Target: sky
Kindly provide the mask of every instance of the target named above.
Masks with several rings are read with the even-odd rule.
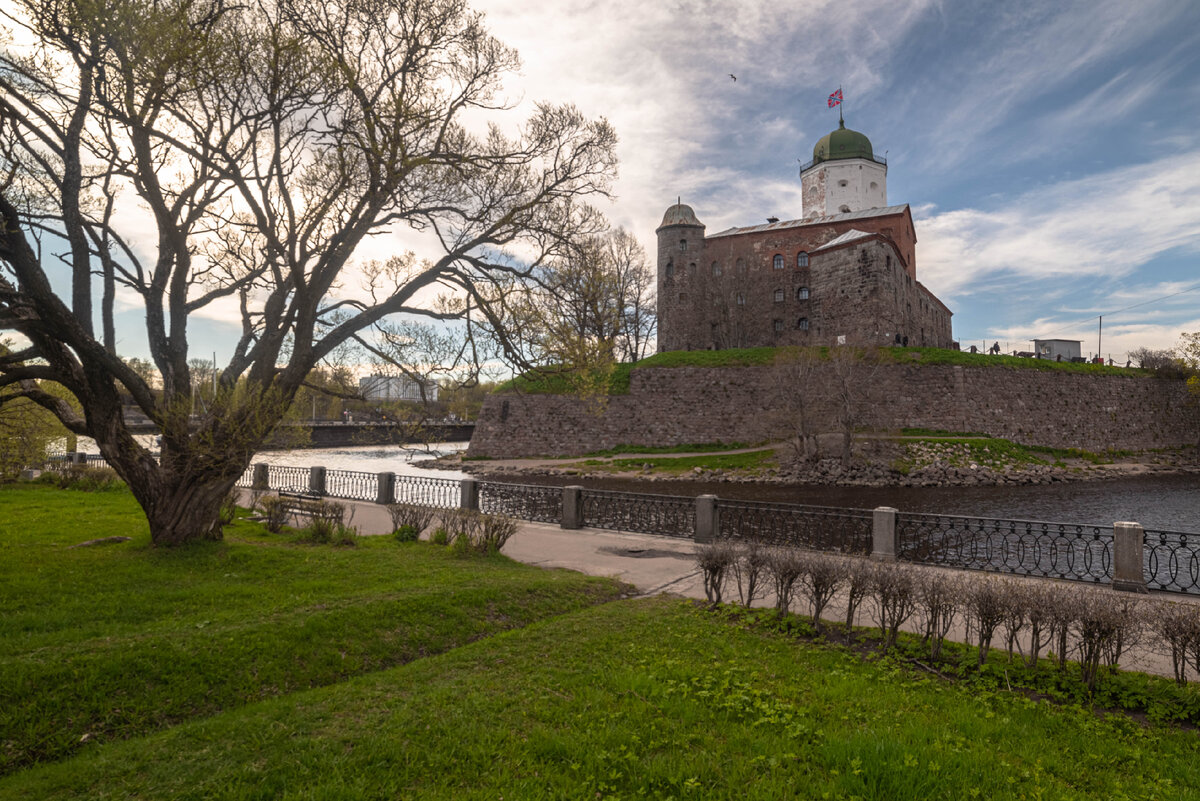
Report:
[[[1100,353],[1121,361],[1132,348],[1172,348],[1183,331],[1200,331],[1200,4],[1194,0],[953,2],[839,2],[628,0],[549,2],[483,0],[475,3],[496,36],[519,51],[524,65],[507,85],[519,112],[539,100],[574,103],[591,117],[607,117],[618,131],[621,163],[614,202],[601,206],[614,224],[629,228],[652,254],[656,227],[677,196],[693,207],[710,234],[734,226],[801,217],[799,163],[810,159],[815,141],[838,126],[837,110],[827,109],[826,96],[841,86],[847,126],[866,134],[888,162],[888,203],[910,203],[916,221],[918,278],[953,310],[953,332],[964,346],[999,341],[1005,350],[1029,350],[1033,337],[1080,339],[1084,355]]]
[[[826,96],[841,86],[846,126],[865,133],[888,162],[888,203],[910,203],[917,228],[917,277],[953,310],[953,334],[965,347],[999,342],[1004,351],[1032,350],[1032,338],[1079,339],[1085,356],[1100,353],[1122,363],[1131,349],[1174,347],[1184,331],[1200,331],[1200,3],[1195,0],[1009,0],[1005,2],[717,0],[561,0],[473,0],[494,35],[520,52],[523,67],[505,81],[505,95],[514,108],[494,118],[514,130],[538,102],[573,103],[589,116],[608,118],[620,137],[614,199],[599,204],[614,226],[625,226],[653,255],[656,225],[678,196],[691,206],[710,231],[802,216],[799,170],[819,138],[838,126],[838,111],[827,108]],[[226,359],[240,329],[233,301],[192,318],[193,356]],[[141,303],[127,292],[118,298],[121,354],[147,357]],[[404,230],[372,239],[359,256],[377,259],[423,246]]]

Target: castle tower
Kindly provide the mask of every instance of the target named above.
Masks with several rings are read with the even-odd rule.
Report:
[[[813,160],[801,168],[803,215],[806,219],[887,206],[886,179],[887,171],[886,160],[874,155],[870,140],[863,134],[846,128],[842,120],[838,129],[821,138],[813,148]]]
[[[656,230],[658,241],[657,264],[658,314],[658,343],[660,351],[681,349],[686,346],[682,339],[679,325],[691,311],[695,299],[693,295],[699,291],[698,274],[704,248],[705,226],[698,219],[690,206],[678,203],[667,209],[660,225]]]

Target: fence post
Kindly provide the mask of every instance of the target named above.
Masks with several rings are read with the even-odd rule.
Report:
[[[1113,572],[1112,589],[1120,591],[1147,593],[1144,574],[1144,528],[1136,522],[1115,522],[1113,526]]]
[[[326,468],[323,466],[310,466],[308,488],[309,492],[321,496],[326,496]]]
[[[717,504],[718,496],[710,494],[696,497],[694,542],[699,543],[709,543],[715,541],[719,535],[719,514]]]
[[[390,504],[394,502],[395,482],[396,475],[392,472],[380,472],[377,477],[377,496],[375,502],[378,504]]]
[[[895,561],[897,552],[896,517],[898,509],[890,507],[876,507],[873,513],[873,533],[871,558],[880,561]]]
[[[257,463],[253,465],[253,471],[251,488],[254,490],[266,491],[270,489],[269,484],[269,465],[266,463]]]
[[[580,529],[583,523],[582,485],[563,486],[563,515],[561,527],[565,529]]]
[[[460,508],[464,511],[479,511],[479,482],[473,478],[463,478],[460,483]]]

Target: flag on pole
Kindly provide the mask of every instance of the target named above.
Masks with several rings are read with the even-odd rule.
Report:
[[[828,96],[828,108],[836,107],[842,103],[843,99],[842,89],[840,88]]]

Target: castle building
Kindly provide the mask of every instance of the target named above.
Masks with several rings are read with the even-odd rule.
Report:
[[[841,123],[838,129],[821,138],[814,147],[812,160],[800,168],[803,214],[800,219],[729,229],[709,235],[691,207],[681,203],[667,209],[657,233],[658,342],[660,351],[788,345],[827,345],[841,343],[943,347],[952,347],[951,311],[916,279],[916,237],[909,205],[887,205],[887,160],[874,155],[869,139]]]

